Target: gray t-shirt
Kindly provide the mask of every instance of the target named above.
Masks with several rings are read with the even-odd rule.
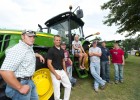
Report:
[[[73,41],[72,44],[73,45],[78,48],[80,48],[82,45],[81,41],[75,42],[77,41]],[[72,52],[74,55],[74,50],[76,49],[72,48]]]
[[[94,47],[90,47],[89,49],[89,53],[93,53],[93,52],[97,53],[101,53],[101,49],[99,47],[95,47],[94,49]],[[100,62],[100,57],[96,56],[91,56],[90,58],[90,62]]]

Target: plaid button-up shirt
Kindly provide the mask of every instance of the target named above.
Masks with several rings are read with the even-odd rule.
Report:
[[[33,47],[26,44],[20,40],[18,44],[17,44],[13,47],[9,49],[6,50],[6,56],[3,63],[1,67],[1,70],[6,70],[13,71],[16,77],[23,77],[21,78],[32,76],[35,71],[35,64],[36,60],[34,50],[33,52]]]

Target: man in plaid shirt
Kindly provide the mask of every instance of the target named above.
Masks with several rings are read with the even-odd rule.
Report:
[[[11,48],[6,51],[6,56],[4,61],[1,67],[0,71],[1,75],[7,84],[6,90],[5,91],[7,96],[13,100],[38,100],[38,96],[36,92],[36,88],[32,80],[31,79],[32,76],[35,71],[35,67],[36,57],[39,57],[41,62],[45,63],[43,62],[45,61],[44,58],[42,56],[36,53],[34,53],[33,48],[33,44],[35,40],[36,34],[34,31],[28,30],[24,30],[26,31],[23,31],[21,36],[22,40],[20,40],[18,44]]]

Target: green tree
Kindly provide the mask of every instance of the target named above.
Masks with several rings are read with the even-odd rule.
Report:
[[[112,26],[110,25],[115,24],[117,26],[119,26],[117,32],[117,33],[122,34],[126,31],[129,33],[124,35],[127,37],[128,36],[134,35],[135,33],[140,31],[140,0],[111,0],[106,3],[104,3],[101,7],[102,10],[106,10],[109,9],[110,11],[110,13],[105,17],[104,24],[109,25],[107,26]]]
[[[132,48],[136,50],[139,50],[140,46],[140,37],[135,37],[137,38],[126,39],[122,42],[123,48],[124,46],[126,51],[133,49]]]
[[[101,41],[102,40],[101,37],[97,37],[97,35],[94,40]]]

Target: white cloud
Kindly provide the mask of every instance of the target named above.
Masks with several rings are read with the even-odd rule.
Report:
[[[84,17],[83,19],[85,23],[84,32],[86,37],[88,35],[91,33],[97,32],[97,31],[101,32],[101,38],[104,39],[110,40],[111,39],[116,39],[116,37],[121,38],[123,38],[122,37],[118,35],[114,35],[115,31],[116,31],[116,27],[108,27],[102,24],[103,16],[105,16],[106,12],[107,11],[101,11],[100,7],[103,3],[109,1],[107,0],[65,0],[0,0],[0,19],[1,25],[0,23],[0,28],[21,29],[30,29],[37,30],[37,24],[42,24],[40,25],[45,26],[44,23],[49,19],[63,12],[69,11],[69,5],[72,5],[73,7],[73,11],[78,5],[84,12]]]

